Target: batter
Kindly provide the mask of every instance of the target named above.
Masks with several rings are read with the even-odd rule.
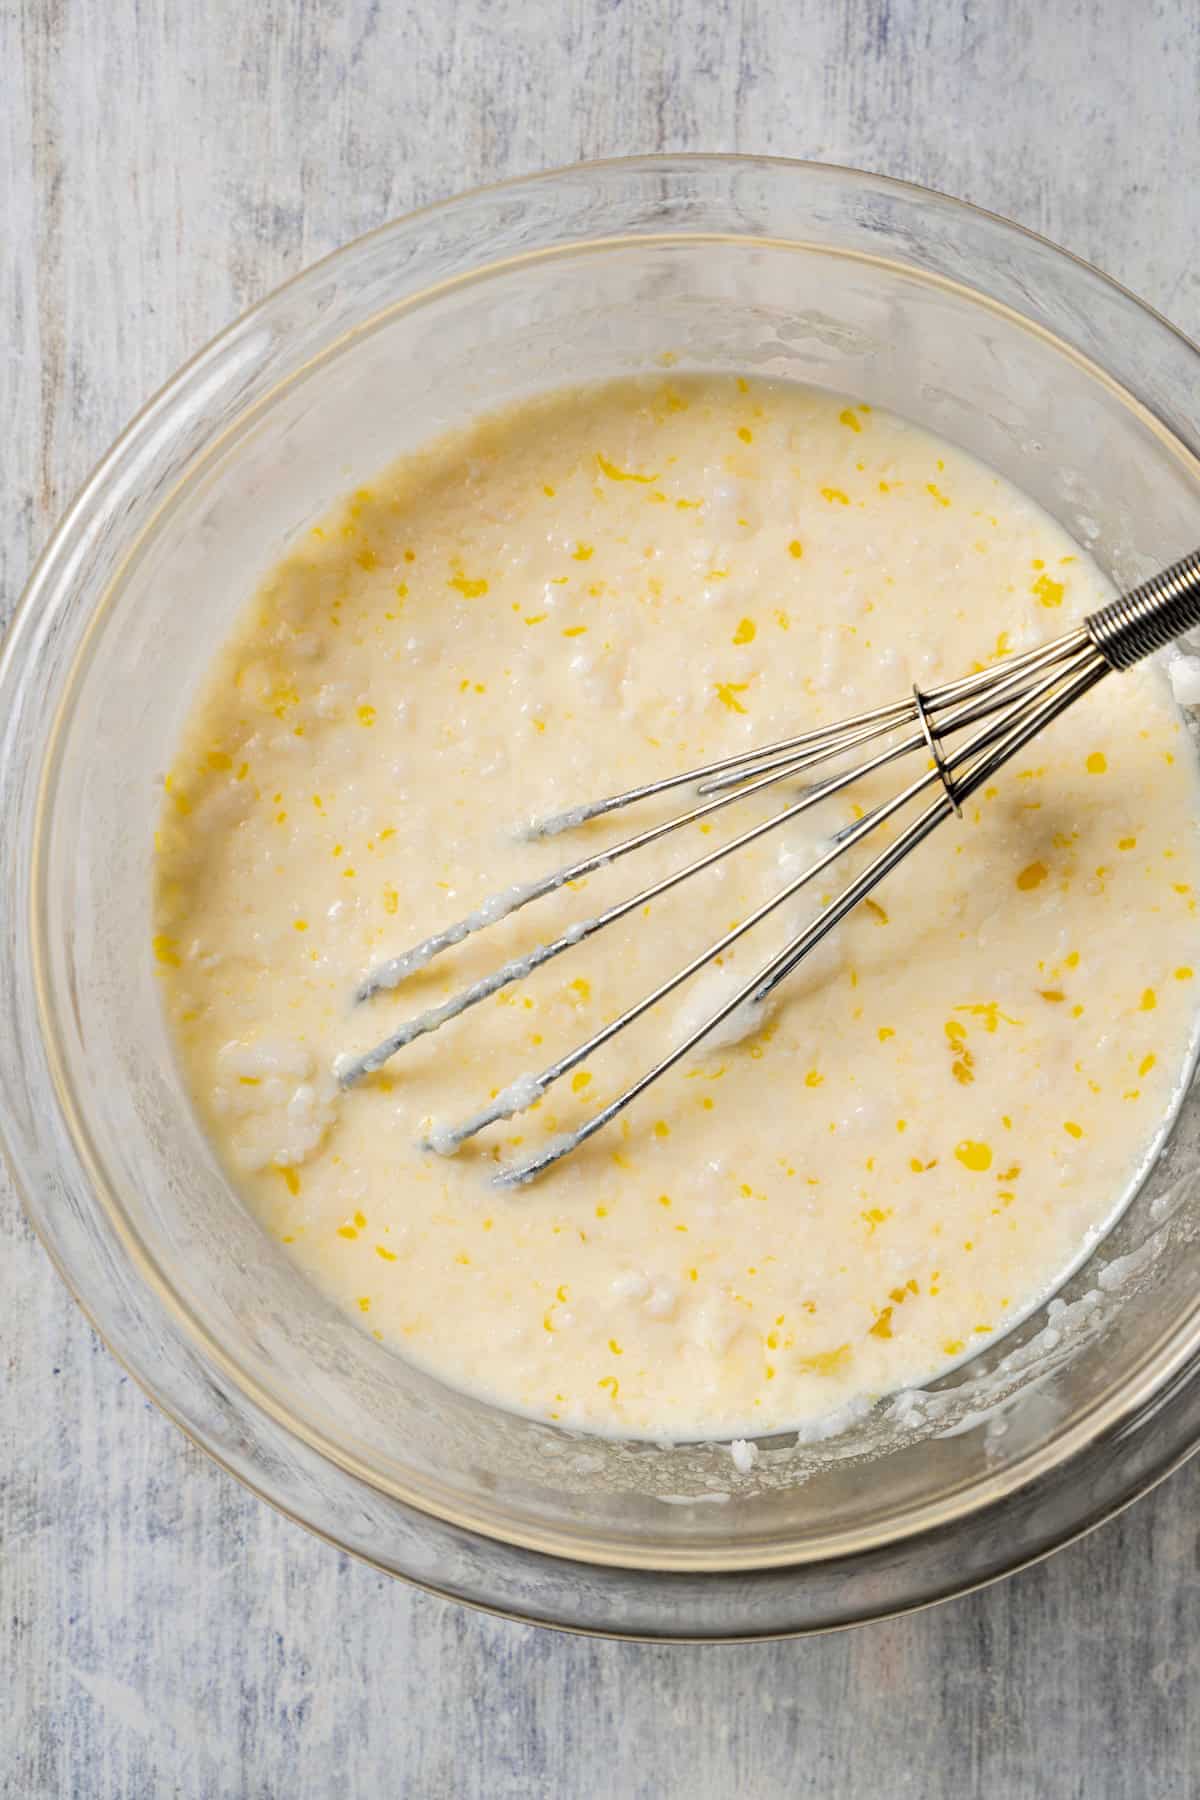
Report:
[[[352,998],[366,971],[485,899],[662,815],[653,805],[546,843],[521,842],[519,822],[873,706],[1045,641],[1110,596],[1096,568],[1044,513],[988,470],[894,416],[794,385],[670,376],[555,395],[480,424],[398,465],[313,529],[265,582],[197,700],[167,787],[158,851],[154,950],[182,1066],[204,1124],[250,1208],[316,1282],[379,1339],[450,1381],[508,1407],[605,1433],[728,1437],[793,1427],[937,1374],[1012,1324],[1087,1251],[1142,1169],[1189,1060],[1200,944],[1193,760],[1161,675],[1135,670],[1085,699],[893,874],[751,1021],[699,1052],[564,1163],[527,1188],[496,1190],[489,1176],[597,1110],[740,984],[833,893],[839,866],[540,1101],[445,1159],[421,1141],[572,1048],[793,877],[834,830],[897,785],[895,774],[836,798],[416,1043],[361,1085],[341,1091],[331,1071],[408,1016],[746,827],[756,802],[732,809],[508,918],[362,1006]]]

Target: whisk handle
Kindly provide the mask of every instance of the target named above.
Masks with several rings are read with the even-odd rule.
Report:
[[[1084,628],[1111,668],[1118,671],[1128,669],[1187,630],[1200,626],[1200,550],[1193,552],[1084,619]]]

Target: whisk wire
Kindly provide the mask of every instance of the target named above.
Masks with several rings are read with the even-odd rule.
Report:
[[[432,1032],[574,946],[903,756],[924,750],[930,764],[903,788],[834,832],[810,864],[728,931],[589,1037],[538,1073],[521,1076],[468,1119],[430,1131],[429,1146],[448,1155],[485,1128],[533,1106],[561,1079],[735,944],[837,861],[935,786],[936,796],[799,932],[658,1061],[576,1129],[551,1138],[525,1160],[501,1166],[494,1179],[501,1186],[519,1186],[587,1142],[742,1007],[758,1008],[816,947],[908,854],[1041,731],[1110,672],[1125,668],[1200,621],[1200,550],[1103,608],[1049,644],[869,711],[534,821],[522,835],[548,838],[683,786],[703,801],[536,879],[493,896],[473,912],[367,973],[357,993],[360,1002],[401,983],[440,954],[514,912],[730,805],[886,739],[849,768],[825,775],[791,802],[718,846],[498,968],[403,1023],[371,1050],[339,1060],[335,1073],[343,1088],[355,1084],[417,1038]]]
[[[891,845],[887,846],[804,930],[653,1067],[618,1094],[613,1101],[574,1130],[550,1140],[528,1159],[501,1168],[494,1178],[498,1186],[517,1186],[529,1181],[587,1141],[693,1050],[741,1006],[760,1006],[830,932],[955,809],[955,791],[936,768],[923,774],[882,810],[885,817],[901,809],[933,782],[942,783],[942,791]],[[1065,687],[1023,710],[1021,718],[1005,730],[1003,722],[993,722],[962,747],[963,760],[981,752],[979,765],[964,776],[956,791],[964,798],[1028,743],[1048,723],[1110,671],[1097,654],[1072,675]],[[538,1098],[560,1076],[591,1056],[604,1042],[712,959],[710,950],[591,1040],[538,1076]],[[794,893],[858,839],[853,838],[818,863],[758,913],[760,918]],[[451,1133],[454,1149],[493,1119],[478,1114],[480,1124],[473,1119]],[[524,1103],[498,1116],[506,1117],[534,1102],[520,1097]],[[882,819],[859,822],[872,831]],[[746,930],[757,918],[744,922]]]
[[[356,1058],[347,1057],[339,1063],[336,1075],[345,1088],[378,1069],[411,1042],[438,1029],[601,930],[658,899],[682,883],[852,785],[926,744],[930,751],[933,771],[957,809],[955,782],[939,743],[927,726],[878,751],[872,757],[806,791],[797,801],[595,916],[575,924],[558,937],[508,961],[441,1002],[403,1021],[384,1040]],[[1006,683],[996,683],[1002,695],[964,700],[947,710],[940,729],[948,733],[989,715],[1007,703]],[[896,811],[895,802],[874,809],[832,835],[831,842],[841,853]],[[1026,700],[1036,698],[1059,682],[1074,661],[1039,670],[1031,684],[1022,683]],[[574,879],[579,863],[532,884],[521,905]],[[789,765],[771,778],[728,798],[732,800],[787,777],[797,765]],[[359,997],[367,997],[384,984],[377,973],[363,984]],[[1073,655],[1096,658],[1097,654],[1085,637]],[[727,947],[723,939],[707,951],[701,961],[711,960]],[[923,697],[914,688],[913,711],[923,721]],[[790,888],[777,895],[767,911],[790,896]],[[807,871],[801,886],[817,872],[824,863]],[[629,845],[641,845],[645,837],[626,840]],[[695,815],[666,822],[668,828]]]

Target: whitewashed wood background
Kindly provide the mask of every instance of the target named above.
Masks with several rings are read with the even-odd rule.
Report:
[[[753,150],[844,161],[946,188],[1022,220],[1100,263],[1193,331],[1200,326],[1200,12],[1190,0],[369,0],[0,0],[0,317],[9,320],[0,363],[0,624],[63,503],[131,412],[196,347],[290,272],[387,217],[479,181],[578,158],[653,149]],[[13,1797],[417,1796],[421,1800],[720,1797],[1148,1797],[1200,1794],[1200,1460],[1102,1532],[1006,1584],[923,1615],[813,1642],[727,1649],[642,1647],[578,1640],[475,1616],[358,1567],[244,1494],[152,1410],[99,1345],[59,1284],[0,1180],[0,1792]]]

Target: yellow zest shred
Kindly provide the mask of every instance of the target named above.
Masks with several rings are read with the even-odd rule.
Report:
[[[851,1360],[852,1351],[848,1342],[829,1350],[796,1357],[796,1366],[800,1371],[829,1377],[839,1372]]]
[[[991,1148],[986,1143],[965,1139],[956,1146],[954,1153],[957,1160],[971,1172],[986,1172],[991,1166],[993,1155]]]
[[[615,481],[631,481],[643,484],[651,484],[659,479],[658,474],[647,474],[625,469],[612,462],[601,453],[597,453],[597,463],[602,473],[609,479]]]
[[[1055,608],[1061,605],[1065,590],[1064,583],[1053,580],[1048,574],[1041,574],[1034,583],[1031,590],[1041,605],[1047,608]]]

